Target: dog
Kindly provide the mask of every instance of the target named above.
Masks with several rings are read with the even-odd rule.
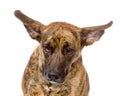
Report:
[[[92,44],[96,41],[98,41],[103,34],[105,29],[109,28],[112,24],[114,22],[110,21],[109,23],[103,25],[97,26],[87,27],[81,28],[74,26],[74,25],[63,22],[54,22],[46,26],[39,22],[27,16],[17,9],[15,12],[15,16],[22,21],[27,31],[31,38],[36,40],[40,43],[39,44],[32,54],[29,61],[24,73],[22,81],[22,88],[24,96],[88,96],[89,92],[89,79],[86,70],[83,65],[82,60],[81,52],[84,47]]]

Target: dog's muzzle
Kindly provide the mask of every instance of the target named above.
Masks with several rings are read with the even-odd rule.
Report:
[[[63,76],[62,74],[54,73],[56,72],[52,73],[54,72],[50,72],[48,73],[43,75],[43,78],[49,82],[54,83],[63,83],[65,79],[65,75]]]
[[[59,70],[55,71],[55,69],[45,68],[43,68],[43,70],[42,74],[44,79],[49,82],[54,83],[63,83],[65,80],[65,78],[68,72],[63,70]]]
[[[48,73],[47,80],[53,83],[63,83],[65,78],[66,77],[61,77],[59,74],[55,73]]]

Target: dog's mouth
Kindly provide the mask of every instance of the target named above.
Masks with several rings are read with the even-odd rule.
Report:
[[[63,84],[65,80],[64,79],[60,80],[51,80],[43,78],[46,80],[48,80],[46,81],[52,84]]]

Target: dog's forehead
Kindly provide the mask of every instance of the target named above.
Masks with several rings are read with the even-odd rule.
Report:
[[[44,29],[43,34],[43,38],[46,42],[47,39],[49,41],[54,38],[55,39],[60,39],[71,42],[77,39],[80,39],[80,34],[79,36],[80,28],[77,27],[73,25],[63,22],[55,22],[50,24]]]

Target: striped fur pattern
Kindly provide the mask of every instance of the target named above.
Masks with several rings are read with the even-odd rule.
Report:
[[[81,52],[84,47],[92,44],[96,41],[98,41],[103,34],[105,29],[111,26],[112,25],[112,21],[107,24],[98,26],[89,27],[81,28],[74,26],[74,25],[63,22],[55,22],[50,24],[46,26],[39,22],[30,18],[22,13],[22,12],[18,10],[16,11],[15,12],[15,16],[22,21],[27,31],[31,38],[36,40],[40,43],[37,47],[33,52],[31,56],[27,66],[24,72],[23,78],[22,81],[22,88],[24,96],[88,96],[89,90],[89,81],[87,73],[83,65]]]

